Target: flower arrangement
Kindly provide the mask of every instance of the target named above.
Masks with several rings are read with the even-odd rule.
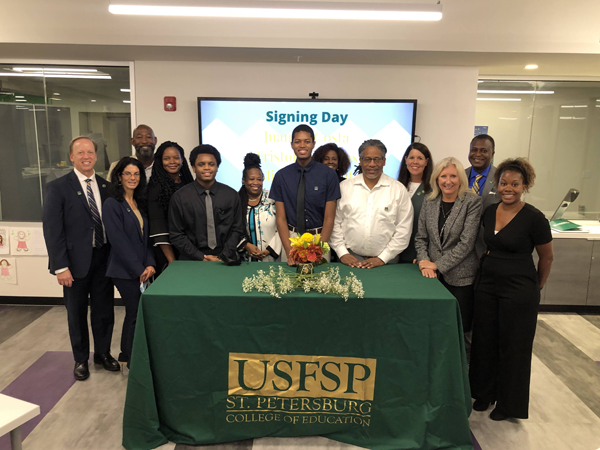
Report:
[[[277,272],[274,267],[270,266],[269,271],[260,270],[250,278],[245,278],[243,282],[242,287],[244,292],[249,292],[254,289],[260,292],[268,293],[273,296],[279,298],[283,295],[296,290],[303,290],[308,293],[311,290],[326,294],[334,294],[343,298],[346,302],[350,295],[354,294],[359,298],[364,298],[364,289],[361,281],[350,271],[350,275],[342,279],[338,267],[334,267],[320,273],[304,275],[294,273],[287,271],[280,265]]]
[[[319,234],[313,235],[310,233],[304,233],[303,235],[295,238],[289,238],[291,242],[292,246],[289,256],[297,263],[318,265],[323,262],[323,256],[329,252],[330,250],[328,243],[321,241]]]

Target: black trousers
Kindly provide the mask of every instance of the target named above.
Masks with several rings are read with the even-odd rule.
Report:
[[[483,259],[481,276],[475,292],[475,306],[470,368],[469,374],[472,398],[488,402],[497,402],[497,407],[508,416],[523,419],[528,418],[528,412],[532,351],[537,321],[540,293],[537,273],[530,254],[526,259],[518,260],[487,256]]]
[[[457,299],[460,308],[463,328],[464,333],[470,332],[472,330],[474,303],[474,290],[473,285],[461,286],[453,286],[447,283],[444,278],[443,275],[438,272],[438,277],[441,282],[452,295]]]
[[[139,303],[141,295],[139,279],[125,279],[113,278],[114,285],[116,286],[125,304],[125,315],[122,332],[121,343],[121,354],[118,361],[124,361],[129,362],[131,358],[133,343]]]
[[[102,248],[93,250],[91,265],[89,270],[84,278],[75,278],[71,287],[63,287],[64,298],[67,311],[69,333],[75,361],[81,363],[88,361],[90,349],[89,335],[87,318],[88,314],[88,303],[90,307],[90,320],[94,343],[94,352],[102,354],[109,353],[114,325],[114,288],[110,278],[106,277],[107,264],[109,251],[109,246],[105,244]]]

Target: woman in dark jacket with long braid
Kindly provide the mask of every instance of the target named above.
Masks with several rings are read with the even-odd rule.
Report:
[[[173,194],[181,187],[193,181],[191,173],[182,147],[175,142],[167,141],[159,146],[155,153],[152,175],[148,185],[148,201],[149,235],[154,248],[155,257],[157,265],[157,276],[173,261],[179,257],[177,251],[171,244],[169,238],[168,215],[169,203]]]

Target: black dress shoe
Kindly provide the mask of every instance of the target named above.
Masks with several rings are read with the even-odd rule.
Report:
[[[76,379],[76,380],[81,381],[86,380],[89,376],[90,375],[88,366],[88,362],[78,363],[76,361],[74,369],[74,375]]]
[[[497,407],[490,413],[490,419],[494,420],[495,421],[502,421],[507,419],[510,417],[505,414]]]
[[[473,404],[473,410],[481,412],[484,411],[486,411],[492,403],[480,400],[475,400]]]
[[[94,364],[101,364],[105,370],[110,371],[119,371],[120,367],[118,363],[109,353],[105,354],[100,354],[94,353]]]

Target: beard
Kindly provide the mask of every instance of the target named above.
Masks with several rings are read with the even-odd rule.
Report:
[[[152,157],[154,153],[155,148],[154,144],[150,146],[142,146],[136,147],[136,153],[137,155],[142,157],[143,158],[148,158]]]

